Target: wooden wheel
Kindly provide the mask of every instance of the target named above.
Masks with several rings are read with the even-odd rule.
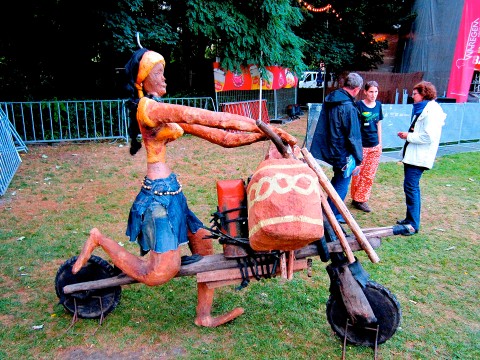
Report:
[[[392,337],[400,324],[401,316],[401,308],[395,296],[387,289],[381,285],[370,280],[363,290],[377,319],[377,323],[368,327],[374,328],[379,324],[379,330],[377,344],[383,343]],[[327,318],[334,332],[343,340],[345,336],[348,314],[341,298],[331,295],[326,305],[326,310]],[[347,342],[356,345],[371,346],[375,346],[376,331],[369,330],[362,326],[349,325],[347,333]]]
[[[119,304],[121,295],[121,287],[119,286],[93,290],[82,291],[66,295],[63,291],[64,286],[89,281],[104,279],[117,275],[118,273],[108,262],[97,256],[92,255],[85,266],[75,275],[71,271],[77,257],[73,257],[62,264],[57,272],[55,280],[55,285],[56,293],[60,302],[68,312],[81,318],[91,319],[102,318],[115,309],[115,307]]]

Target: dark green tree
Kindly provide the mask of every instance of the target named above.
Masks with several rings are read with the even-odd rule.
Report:
[[[130,0],[119,3],[119,10],[106,15],[108,27],[112,30],[118,51],[130,53],[137,46],[133,40],[136,32],[142,33],[142,45],[147,48],[158,51],[167,58],[168,63],[166,73],[170,78],[168,89],[170,93],[177,93],[182,89],[194,89],[197,94],[202,93],[202,84],[207,84],[211,91],[213,82],[212,77],[212,62],[219,57],[223,68],[234,70],[240,66],[255,63],[262,67],[270,65],[280,65],[301,72],[305,67],[302,49],[304,42],[293,30],[302,23],[303,17],[298,7],[291,6],[291,0],[267,0],[263,1],[247,0],[188,0],[154,2],[146,0]]]
[[[193,35],[207,40],[214,39],[214,43],[209,43],[209,50],[221,59],[222,67],[231,70],[237,69],[239,65],[256,64],[262,67],[273,65],[288,67],[297,72],[305,69],[302,52],[305,41],[295,34],[295,30],[301,25],[303,18],[299,8],[292,6],[290,0],[267,0],[263,1],[247,0],[207,1],[189,0],[188,25],[192,30]]]
[[[212,62],[219,56],[223,68],[234,70],[241,64],[276,65],[287,67],[298,73],[322,59],[335,70],[368,70],[381,62],[381,52],[385,44],[372,41],[372,33],[391,28],[392,24],[400,24],[408,20],[410,0],[392,0],[377,5],[375,1],[331,0],[335,12],[313,13],[300,6],[298,0],[163,0],[110,0],[77,2],[65,0],[28,0],[21,2],[9,2],[9,14],[5,13],[0,24],[1,37],[0,42],[0,101],[18,101],[52,99],[100,99],[124,97],[121,87],[123,82],[122,69],[133,51],[138,48],[136,33],[140,34],[141,46],[160,52],[167,60],[166,74],[169,94],[193,95],[213,95]],[[310,0],[316,6],[326,5],[324,1]]]
[[[63,0],[27,0],[22,2],[16,1],[9,2],[7,11],[2,12],[2,20],[0,24],[0,79],[1,85],[0,100],[20,101],[29,100],[81,98],[94,98],[98,96],[109,97],[114,78],[114,69],[111,65],[111,60],[115,54],[112,42],[107,49],[104,45],[111,36],[103,26],[104,20],[101,11],[102,2],[89,0],[79,2]]]
[[[313,12],[305,10],[305,21],[299,29],[298,35],[307,40],[305,51],[306,56],[305,61],[311,69],[317,69],[320,61],[324,61],[332,72],[337,73],[354,70],[363,71],[375,69],[383,60],[383,52],[388,46],[387,41],[374,41],[374,34],[381,33],[394,34],[409,28],[415,16],[411,11],[413,0],[391,0],[387,2],[378,2],[374,0],[357,1],[353,0],[330,0],[331,7],[327,11]],[[326,6],[326,2],[312,0],[308,3],[315,7]]]

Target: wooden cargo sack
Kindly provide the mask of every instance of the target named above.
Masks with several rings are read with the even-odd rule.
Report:
[[[322,193],[316,173],[300,160],[282,158],[284,159],[269,159],[262,161],[250,180],[247,189],[248,219],[249,237],[251,247],[256,251],[279,250],[294,250],[305,246],[310,243],[319,239],[323,236],[323,220],[321,202]]]

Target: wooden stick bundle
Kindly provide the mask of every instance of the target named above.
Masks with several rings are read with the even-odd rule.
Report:
[[[361,229],[336,191],[333,187],[323,171],[314,158],[305,147],[301,151],[306,162],[317,175],[319,180],[320,184],[337,208],[354,234],[361,247],[362,247],[367,254],[370,260],[374,263],[378,262],[380,259],[369,243]]]

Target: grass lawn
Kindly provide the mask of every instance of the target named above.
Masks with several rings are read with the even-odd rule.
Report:
[[[195,326],[196,286],[195,277],[176,278],[163,286],[151,287],[141,284],[122,286],[121,302],[99,328],[97,320],[81,320],[71,327],[72,316],[59,305],[54,286],[56,271],[67,259],[78,254],[91,228],[96,227],[134,253],[138,253],[137,245],[128,242],[125,232],[129,209],[145,173],[145,153],[143,148],[134,158],[128,154],[128,146],[122,143],[63,144],[52,146],[31,146],[4,196],[0,198],[0,305],[0,359],[340,359],[342,352],[342,342],[332,331],[326,319],[325,305],[329,295],[329,281],[324,264],[316,257],[313,262],[313,277],[299,271],[291,282],[280,279],[253,281],[241,292],[230,286],[215,290],[214,312],[220,314],[238,306],[245,307],[245,314],[227,324],[214,329]],[[402,322],[393,337],[379,347],[378,359],[480,359],[480,204],[480,152],[444,156],[437,159],[434,169],[424,173],[422,180],[422,225],[420,233],[412,237],[395,236],[383,238],[381,246],[376,250],[381,260],[373,265],[363,251],[355,253],[373,280],[388,288],[397,297],[402,309]],[[215,180],[248,178],[263,158],[269,144],[261,143],[238,149],[225,149],[190,136],[186,136],[169,145],[167,160],[178,175],[191,208],[207,225],[217,203]],[[389,226],[404,217],[403,166],[397,163],[381,163],[370,202],[373,212],[368,214],[351,209],[349,196],[345,201],[362,228]],[[346,356],[350,359],[373,359],[373,349],[360,346],[348,346]],[[306,116],[281,127],[298,137],[301,145],[306,127]],[[102,251],[96,249],[95,254],[109,260]],[[218,253],[222,246],[215,244]]]

